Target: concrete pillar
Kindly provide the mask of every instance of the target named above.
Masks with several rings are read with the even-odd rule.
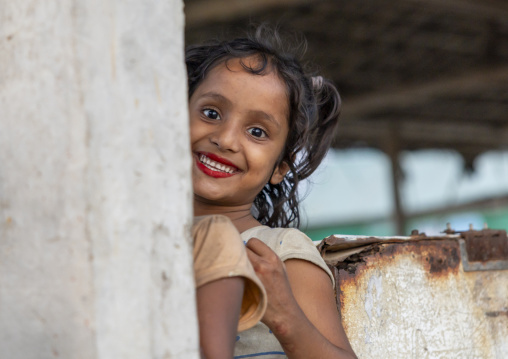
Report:
[[[183,4],[181,0],[156,1],[150,0],[123,1],[107,0],[0,0],[0,185],[0,357],[13,359],[78,358],[198,358],[198,347],[190,239],[188,234],[192,213],[185,70],[183,58]]]

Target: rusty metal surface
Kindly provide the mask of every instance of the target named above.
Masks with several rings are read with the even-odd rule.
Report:
[[[350,340],[359,358],[482,358],[503,359],[508,358],[508,270],[465,272],[459,242],[465,241],[462,235],[453,234],[435,238],[398,237],[391,241],[387,237],[381,241],[363,240],[356,249],[360,250],[339,262],[331,261],[336,276],[338,303],[341,309],[343,324]],[[328,247],[320,246],[324,257],[352,249],[351,243],[339,250],[341,240],[328,238]]]
[[[463,264],[463,269],[467,271],[490,270],[497,270],[508,269],[508,237],[506,231],[488,229],[463,231],[457,232],[451,229],[447,229],[442,236],[427,236],[423,233],[413,232],[412,236],[406,237],[348,236],[340,235],[333,235],[324,239],[317,247],[327,262],[331,265],[335,265],[340,262],[353,255],[369,250],[374,246],[382,244],[416,242],[426,240],[438,241],[447,240],[454,240],[458,241]]]
[[[466,245],[469,261],[481,261],[483,262],[491,260],[504,260],[508,259],[508,239],[506,231],[486,229],[487,230],[478,231],[472,230],[465,232],[463,232]]]
[[[324,239],[318,246],[321,253],[330,252],[363,246],[376,243],[399,243],[432,238],[433,239],[452,238],[448,236],[451,236],[458,239],[459,235],[447,235],[436,237],[428,237],[424,234],[417,233],[409,237],[405,236],[390,236],[386,237],[380,236],[368,236],[346,235],[332,235]]]
[[[463,267],[465,271],[498,270],[508,269],[508,237],[506,231],[502,230],[493,230],[485,229],[481,231],[470,230],[461,234],[462,239],[459,240],[462,256]]]

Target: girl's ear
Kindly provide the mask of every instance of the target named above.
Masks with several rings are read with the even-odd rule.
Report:
[[[273,185],[279,184],[282,181],[289,170],[289,166],[287,162],[283,161],[275,168],[269,182]]]

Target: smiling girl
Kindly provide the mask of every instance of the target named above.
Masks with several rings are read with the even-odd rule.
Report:
[[[235,358],[356,358],[342,327],[334,298],[333,277],[310,239],[296,228],[299,223],[297,188],[299,182],[312,174],[323,158],[329,148],[340,110],[340,98],[334,86],[325,79],[307,75],[295,55],[284,49],[283,43],[277,34],[262,27],[251,37],[188,47],[186,55],[189,83],[189,107],[195,216],[221,215],[236,227],[246,245],[247,256],[267,294],[267,307],[261,322],[237,336],[234,351]],[[202,346],[210,345],[210,337],[216,335],[205,329],[212,321],[220,320],[231,304],[225,304],[244,290],[241,283],[236,291],[218,292],[226,289],[211,288],[206,293],[198,288],[198,313]],[[220,307],[220,295],[223,309],[210,313],[206,307],[210,300]],[[229,307],[238,319],[238,305]]]

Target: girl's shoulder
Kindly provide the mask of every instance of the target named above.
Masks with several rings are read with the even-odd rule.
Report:
[[[263,225],[251,228],[241,233],[242,239],[247,242],[249,239],[254,237],[260,239],[266,244],[272,247],[270,244],[278,242],[281,246],[286,240],[294,242],[305,244],[311,244],[314,248],[315,246],[313,242],[306,234],[299,230],[295,228],[273,228],[266,226]]]
[[[261,240],[275,252],[283,262],[290,259],[301,259],[312,263],[323,269],[329,276],[333,286],[334,284],[333,277],[328,267],[324,261],[316,247],[316,243],[311,240],[306,234],[295,228],[271,228],[267,226],[257,226],[249,229],[241,233],[243,241],[246,242],[251,238],[255,237]]]

